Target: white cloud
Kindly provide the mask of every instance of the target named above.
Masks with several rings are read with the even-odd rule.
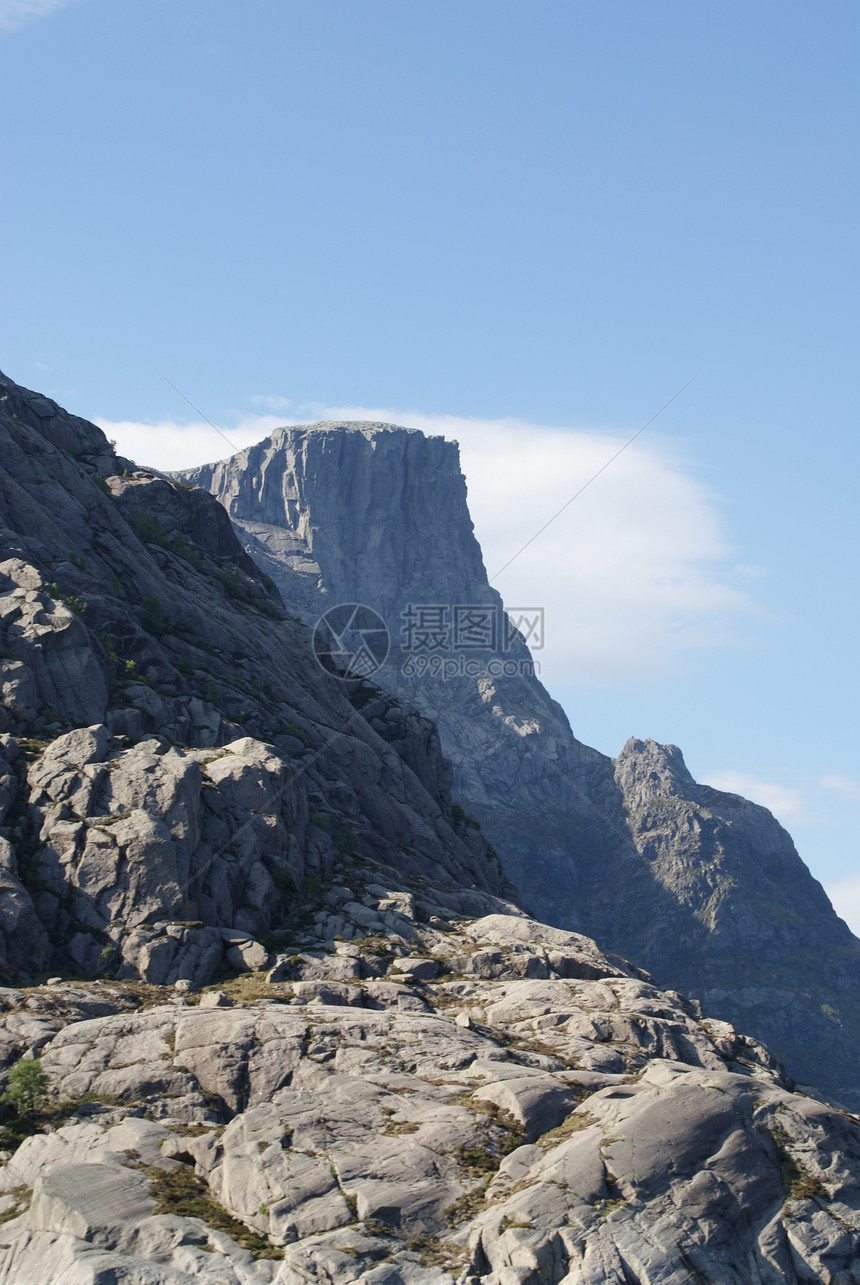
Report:
[[[750,774],[729,770],[711,772],[702,778],[702,783],[722,791],[740,795],[769,809],[783,824],[796,823],[810,818],[803,792],[799,790],[764,781]]]
[[[256,394],[251,397],[252,404],[262,406],[271,411],[279,411],[284,412],[290,409],[294,405],[289,399],[281,396],[273,395],[262,395]]]
[[[824,885],[827,893],[837,913],[848,925],[855,934],[860,936],[860,874],[854,874]]]
[[[75,0],[0,0],[0,31],[11,31],[16,30],[30,23],[49,16],[55,12],[73,2]]]
[[[753,601],[733,583],[733,569],[715,498],[663,441],[638,441],[621,455],[526,549],[521,548],[623,445],[626,435],[603,430],[558,429],[511,420],[489,420],[361,407],[293,407],[291,415],[254,415],[223,431],[239,449],[269,434],[276,425],[322,419],[368,419],[401,424],[459,441],[472,516],[488,572],[508,605],[546,608],[546,647],[539,655],[542,679],[551,686],[571,683],[609,685],[653,679],[671,672],[686,651],[732,645],[757,611]],[[98,422],[124,455],[165,470],[218,459],[231,453],[223,439],[206,424]],[[278,398],[255,398],[255,402],[275,408]]]
[[[849,778],[837,775],[827,775],[820,778],[819,784],[823,789],[837,794],[850,801],[860,800],[860,784]]]
[[[745,564],[738,564],[732,568],[733,574],[739,578],[748,580],[761,578],[768,575],[768,571],[764,568],[758,566]]]
[[[352,407],[326,408],[326,417],[385,419],[459,441],[472,515],[489,575],[509,606],[545,606],[547,647],[540,655],[542,679],[550,686],[573,683],[609,685],[655,678],[672,672],[684,651],[730,645],[738,640],[740,621],[757,613],[753,601],[731,582],[730,550],[723,534],[716,499],[664,442],[638,441],[623,453],[526,548],[522,547],[623,446],[627,435],[603,430],[558,429],[511,420],[490,420]]]
[[[282,417],[268,416],[255,416],[223,429],[224,436],[206,422],[180,423],[168,420],[154,422],[114,421],[98,418],[94,421],[111,440],[115,441],[118,452],[143,466],[169,471],[224,459],[264,438],[284,422]]]

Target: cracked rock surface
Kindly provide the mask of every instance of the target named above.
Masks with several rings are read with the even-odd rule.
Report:
[[[126,983],[57,984],[8,994],[10,1038],[21,1038],[18,1013],[49,1014],[56,1032],[39,1048],[56,1115],[48,1130],[28,1136],[0,1168],[0,1216],[6,1216],[0,1281],[25,1285],[116,1280],[172,1285],[184,1281],[371,1283],[530,1285],[792,1282],[860,1282],[860,1121],[793,1090],[779,1063],[757,1042],[701,1017],[697,1008],[585,939],[508,913],[498,912],[437,929],[416,921],[410,943],[386,934],[332,951],[320,944],[294,960],[292,982],[245,974],[219,991],[175,991]],[[385,985],[368,972],[402,976],[403,960],[435,963],[437,977]],[[376,883],[378,902],[399,890]],[[83,995],[104,1013],[85,1016]]]

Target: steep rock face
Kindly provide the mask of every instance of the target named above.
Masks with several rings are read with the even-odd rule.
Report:
[[[336,860],[380,858],[408,870],[435,870],[453,885],[505,893],[506,881],[481,836],[451,814],[450,777],[433,724],[362,683],[340,683],[314,661],[308,630],[285,616],[279,598],[242,549],[223,510],[207,494],[143,471],[114,456],[100,431],[6,380],[0,380],[0,689],[0,965],[7,980],[29,971],[70,966],[92,976],[105,970],[157,980],[206,980],[227,961],[267,955],[260,936],[294,935]]]
[[[488,582],[468,512],[456,445],[406,429],[371,423],[326,423],[276,431],[270,438],[225,461],[184,472],[182,478],[210,491],[225,506],[248,552],[275,582],[291,609],[311,621],[332,604],[359,601],[375,609],[388,622],[393,652],[374,680],[437,722],[444,752],[454,767],[454,795],[479,820],[528,906],[549,922],[589,934],[651,970],[660,980],[699,997],[711,1012],[737,1022],[777,1048],[796,1076],[860,1104],[860,944],[834,912],[797,854],[789,836],[766,809],[694,783],[677,748],[631,739],[615,762],[576,741],[563,712],[528,669],[528,647],[515,632],[506,650],[470,646],[463,655],[483,668],[471,676],[438,669],[458,653],[450,630],[447,651],[404,650],[416,637],[402,631],[410,604],[448,608],[476,603],[496,612],[501,635],[500,600]],[[491,661],[513,662],[517,672],[491,672]]]

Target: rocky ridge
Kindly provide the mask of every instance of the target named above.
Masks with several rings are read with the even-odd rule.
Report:
[[[818,1084],[860,1107],[860,943],[840,919],[796,852],[790,836],[764,807],[696,783],[677,748],[631,737],[615,761],[576,741],[564,713],[530,671],[526,640],[514,631],[507,650],[470,647],[464,655],[479,666],[501,660],[515,662],[515,674],[441,672],[430,663],[451,660],[458,649],[449,633],[446,650],[425,649],[423,669],[402,630],[410,604],[435,604],[452,612],[455,605],[483,604],[501,620],[501,600],[487,578],[469,514],[456,444],[396,426],[372,423],[330,422],[283,429],[227,460],[178,475],[214,494],[226,509],[249,555],[276,583],[289,607],[311,621],[334,603],[360,601],[377,610],[389,625],[392,655],[373,680],[437,723],[444,753],[453,765],[455,797],[482,825],[525,903],[547,922],[584,933],[649,969],[663,983],[699,998],[710,1015],[731,1021],[777,1049],[797,1079]]]
[[[35,1057],[47,1077],[47,1096],[30,1111],[0,1108],[0,1281],[12,1285],[271,1285],[478,1285],[560,1285],[860,1281],[860,1128],[856,1117],[814,1093],[800,1093],[769,1050],[583,936],[542,924],[523,913],[477,823],[451,804],[450,776],[432,720],[369,682],[341,683],[315,664],[306,627],[289,617],[211,497],[117,458],[98,430],[6,380],[0,380],[1,575],[0,896],[0,1067],[3,1079]]]
[[[480,832],[451,813],[450,776],[432,723],[363,683],[342,684],[316,665],[305,627],[285,616],[279,599],[241,549],[222,510],[209,497],[117,459],[98,429],[6,381],[0,403],[0,513],[6,556],[0,562],[0,781],[0,965],[9,980],[22,973],[70,967],[92,976],[106,970],[162,981],[183,977],[202,983],[245,951],[259,963],[259,937],[296,932],[336,859],[383,859],[409,873],[430,867],[456,885],[505,894],[510,888]]]

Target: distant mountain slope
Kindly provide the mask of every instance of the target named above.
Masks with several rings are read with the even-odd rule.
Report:
[[[269,438],[223,462],[182,472],[181,479],[210,491],[225,506],[248,552],[276,583],[286,603],[310,622],[333,603],[359,601],[375,609],[387,622],[393,642],[392,656],[375,680],[437,722],[444,752],[454,766],[454,795],[481,823],[529,908],[549,922],[585,933],[648,968],[662,982],[699,997],[710,1012],[736,1022],[776,1048],[796,1076],[860,1104],[860,943],[838,917],[796,852],[789,836],[765,808],[694,783],[677,748],[632,739],[615,761],[577,742],[560,707],[528,670],[528,648],[516,633],[504,654],[472,647],[467,657],[482,664],[494,658],[513,663],[514,674],[435,677],[430,666],[418,676],[402,629],[409,604],[442,607],[482,603],[498,614],[501,600],[489,585],[469,515],[456,444],[391,425],[334,422],[279,429]],[[434,655],[451,659],[457,650],[449,635],[449,650]]]

